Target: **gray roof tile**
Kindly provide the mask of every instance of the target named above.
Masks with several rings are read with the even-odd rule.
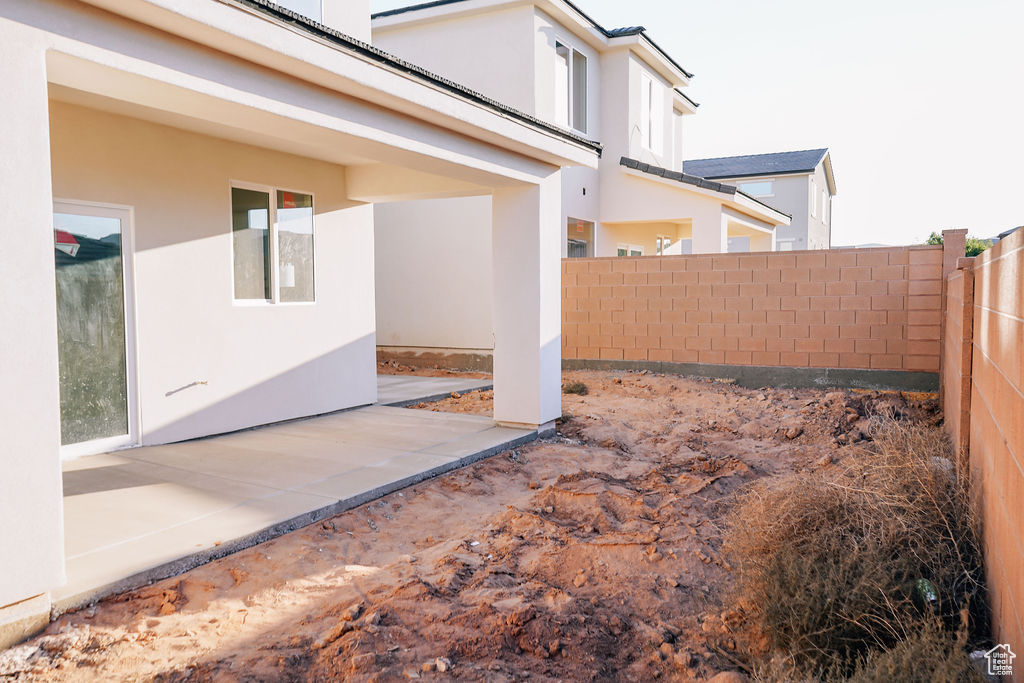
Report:
[[[730,178],[795,173],[804,173],[813,171],[828,152],[827,148],[775,153],[715,158],[684,161],[683,171],[704,178]]]

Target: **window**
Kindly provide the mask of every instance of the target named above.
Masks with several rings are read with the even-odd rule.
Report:
[[[323,23],[322,3],[321,0],[277,0],[277,4],[281,7],[292,11],[313,20],[318,23]]]
[[[810,181],[810,211],[812,217],[818,217],[818,197],[816,183],[813,177]]]
[[[792,251],[794,248],[794,240],[790,239],[784,240],[776,240],[776,247],[777,251]]]
[[[314,234],[313,199],[311,195],[281,190],[258,189],[233,186],[231,190],[234,279],[234,300],[282,302],[314,302]]]
[[[586,56],[561,42],[556,42],[556,77],[555,110],[556,122],[566,128],[572,128],[582,133],[587,133],[587,101],[588,69]]]
[[[583,258],[593,256],[594,223],[570,217],[567,220],[567,257],[572,258]]]
[[[640,127],[643,146],[650,151],[660,155],[662,150],[664,133],[663,114],[663,88],[660,82],[656,82],[650,74],[643,72],[641,79],[641,98]]]
[[[657,254],[662,256],[667,255],[682,255],[682,241],[675,238],[663,235],[659,235],[656,239],[656,250]]]
[[[271,299],[270,264],[269,193],[233,187],[231,191],[232,195],[232,222],[234,253],[234,298],[241,300]]]
[[[617,255],[621,257],[630,256],[632,257],[637,256],[643,256],[643,247],[639,245],[633,245],[621,243],[617,245]]]
[[[739,184],[739,189],[750,196],[759,197],[773,196],[773,181],[769,180],[763,181],[748,182]]]
[[[278,190],[277,195],[277,231],[279,266],[279,301],[284,302],[314,302],[313,235],[313,212],[312,199],[310,195]]]

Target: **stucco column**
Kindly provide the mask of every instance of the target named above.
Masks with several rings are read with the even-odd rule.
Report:
[[[0,205],[5,213],[0,226],[4,248],[0,256],[0,271],[3,275],[0,302],[0,420],[3,427],[0,445],[0,641],[26,635],[18,630],[41,607],[48,610],[48,598],[38,598],[64,581],[63,530],[59,444],[60,439],[55,274],[45,48],[31,30],[9,25],[4,27],[4,40],[0,45],[0,82],[4,82],[4,94],[0,101],[0,118],[5,124],[0,140]]]
[[[701,206],[699,210],[694,212],[692,218],[692,254],[723,253],[728,252],[728,218],[722,210],[720,205]]]
[[[967,229],[948,229],[942,231],[943,245],[943,266],[942,273],[944,282],[948,275],[956,270],[959,259],[964,258],[966,254],[966,247]]]
[[[561,282],[560,274],[561,200],[560,173],[556,172],[536,185],[523,188],[498,190],[494,193],[492,207],[493,258],[494,392],[494,418],[499,424],[538,426],[545,425],[561,416],[561,365],[560,330]]]
[[[775,240],[776,238],[774,230],[770,233],[761,233],[750,236],[750,251],[753,252],[775,251]]]

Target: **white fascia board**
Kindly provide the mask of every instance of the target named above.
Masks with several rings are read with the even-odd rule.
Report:
[[[627,49],[647,66],[657,73],[668,82],[671,87],[686,87],[690,85],[692,79],[673,64],[659,51],[653,48],[650,42],[641,33],[636,35],[616,37],[609,40],[607,45],[612,49]]]
[[[761,220],[776,226],[787,226],[791,224],[791,217],[759,201],[738,192],[726,203],[730,206],[756,219]]]
[[[563,2],[556,0],[466,0],[460,2],[421,9],[372,19],[371,28],[374,33],[385,33],[389,31],[454,19],[495,12],[518,6],[533,6],[535,10],[545,13],[554,21],[596,50],[601,51],[608,48],[608,40],[607,36]]]
[[[555,0],[540,0],[529,3],[535,5],[536,9],[546,14],[557,23],[564,27],[577,38],[582,40],[589,46],[599,52],[607,51],[609,44],[609,40],[606,35],[574,11],[570,11],[568,6]]]
[[[826,152],[823,162],[826,176],[829,187],[830,196],[835,197],[837,193],[836,185],[834,177],[832,164],[830,156],[830,152]]]
[[[681,111],[685,114],[689,115],[697,113],[697,108],[692,102],[682,95],[674,88],[672,90],[673,106]]]
[[[586,146],[534,127],[423,79],[364,57],[232,0],[220,0],[198,3],[193,0],[83,0],[88,3],[189,40],[276,70],[343,94],[355,97],[512,152],[557,166],[597,167],[598,155]]]
[[[780,178],[791,178],[801,176],[805,176],[810,177],[815,171],[801,171],[799,172],[781,172],[768,174],[735,176],[718,176],[707,179],[715,182],[719,182],[729,184],[736,184],[761,180],[768,180]]]
[[[424,8],[381,17],[371,18],[371,28],[373,32],[393,30],[407,27],[413,25],[428,23],[455,18],[498,11],[521,5],[533,4],[532,0],[465,0],[467,1]]]
[[[723,213],[735,222],[754,232],[766,234],[770,234],[774,232],[777,226],[776,224],[756,219],[729,206],[723,206]]]
[[[688,193],[713,198],[721,202],[723,206],[727,206],[754,219],[777,226],[782,225],[789,226],[791,221],[789,216],[743,194],[738,192],[734,195],[692,185],[689,185],[631,168],[620,166],[621,171],[632,176],[652,182],[663,184],[678,192]]]
[[[490,12],[515,6],[532,5],[549,16],[597,51],[604,52],[627,46],[652,68],[660,74],[674,87],[684,87],[690,85],[690,77],[669,61],[642,33],[629,36],[609,37],[571,7],[560,0],[467,0],[460,2],[438,6],[372,19],[372,30],[381,32],[458,17],[462,17]]]

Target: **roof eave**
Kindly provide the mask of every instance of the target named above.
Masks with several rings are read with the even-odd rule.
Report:
[[[701,105],[695,101],[678,88],[673,89],[675,96],[683,101],[688,113],[696,113],[697,110]]]
[[[628,157],[622,156],[619,164],[630,172],[680,184],[680,189],[685,189],[687,185],[719,195],[721,199],[753,214],[759,214],[751,217],[773,221],[781,225],[790,225],[792,216],[756,198],[741,191],[734,186],[651,165]]]
[[[532,4],[539,7],[565,7],[565,13],[574,16],[599,34],[606,45],[639,43],[658,61],[664,62],[666,68],[675,74],[680,85],[688,85],[694,75],[683,67],[648,36],[643,27],[632,27],[628,32],[622,33],[607,29],[601,25],[570,0],[507,0],[507,2],[496,2],[481,11],[491,11],[500,7],[522,4]],[[472,0],[434,0],[371,14],[371,21],[375,28],[390,28],[400,24],[405,25],[438,18],[446,14],[470,12],[477,8],[469,7],[459,8],[453,7]],[[430,10],[438,10],[430,14],[413,17],[408,15]],[[394,17],[405,17],[398,20]]]
[[[830,195],[835,196],[837,195],[837,191],[830,154],[830,152],[826,152],[824,156],[824,168],[829,189]]]
[[[315,37],[387,67],[398,70],[470,101],[477,105],[516,120],[527,126],[595,151],[600,156],[603,146],[599,143],[561,128],[506,105],[425,69],[319,23],[310,20],[302,15],[283,8],[268,0],[231,0],[241,5],[246,6],[279,20],[294,25]]]
[[[808,175],[814,172],[815,168],[803,170],[794,170],[779,172],[762,172],[743,174],[717,175],[710,175],[700,176],[711,180],[721,181],[723,180],[780,177],[785,176]]]

